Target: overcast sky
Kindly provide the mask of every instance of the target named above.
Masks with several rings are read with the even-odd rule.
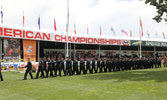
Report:
[[[115,31],[117,36],[126,36],[125,34],[121,33],[121,29],[123,29],[129,34],[130,34],[130,30],[132,30],[134,37],[139,37],[139,17],[141,17],[143,23],[144,35],[145,38],[148,37],[147,32],[149,32],[151,37],[152,38],[156,38],[156,31],[158,35],[158,38],[162,38],[162,32],[164,32],[167,36],[167,24],[164,22],[160,23],[156,23],[152,18],[156,15],[156,11],[155,7],[153,7],[144,3],[145,0],[141,1],[137,0],[69,0],[70,2],[70,23],[69,28],[70,26],[69,32],[73,32],[74,28],[74,24],[76,24],[77,35],[78,34],[82,35],[80,34],[86,35],[87,25],[88,23],[89,29],[89,33],[92,35],[99,35],[99,28],[101,24],[102,30],[102,35],[104,35],[113,36],[113,32],[111,31],[111,27],[113,27],[114,31]],[[56,20],[57,26],[57,30],[60,31],[65,32],[66,28],[67,14],[67,0],[0,0],[0,6],[2,6],[2,8],[4,16],[4,23],[18,25],[22,25],[22,21],[23,13],[24,10],[25,22],[25,26],[28,27],[33,27],[38,28],[37,22],[38,20],[39,15],[41,19],[41,30],[46,29],[50,30],[54,30],[53,26],[54,24],[54,17]]]

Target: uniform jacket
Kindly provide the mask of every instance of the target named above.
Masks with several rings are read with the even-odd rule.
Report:
[[[33,63],[29,62],[27,64],[27,70],[32,70],[32,64]]]

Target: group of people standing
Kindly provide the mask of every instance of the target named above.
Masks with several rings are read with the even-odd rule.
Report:
[[[44,57],[39,59],[39,64],[37,72],[35,79],[37,79],[40,77],[44,78],[51,77],[62,76],[62,71],[64,76],[70,75],[69,76],[77,74],[76,75],[91,73],[90,74],[96,73],[109,72],[113,72],[129,70],[143,69],[152,68],[160,68],[161,66],[161,60],[163,59],[158,58],[154,59],[154,58],[132,58],[122,57],[124,58],[104,58],[106,57],[100,58],[79,58],[81,59],[74,58],[72,61],[68,56],[65,60],[63,57],[52,58],[48,57],[49,58]],[[25,73],[24,80],[28,79],[27,78],[27,73],[28,75],[28,72],[33,80],[32,72],[31,74],[32,66],[32,65],[29,59],[28,58],[29,62],[27,64],[27,69]],[[40,75],[39,77],[39,73],[41,73]],[[167,66],[163,66],[166,67],[167,67]]]

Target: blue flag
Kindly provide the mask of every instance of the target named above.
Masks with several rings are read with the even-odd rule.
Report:
[[[111,26],[111,30],[114,34],[115,36],[115,32],[113,28]]]
[[[38,19],[38,24],[40,30],[40,16]]]
[[[2,6],[1,9],[1,23],[3,23],[3,15]]]

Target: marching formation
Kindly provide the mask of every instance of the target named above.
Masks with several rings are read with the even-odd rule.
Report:
[[[142,59],[136,58],[126,58],[128,57],[120,58],[81,58],[78,61],[77,58],[74,58],[74,60],[72,60],[68,57],[65,59],[60,57],[54,58],[47,57],[49,58],[44,57],[39,59],[39,64],[37,73],[35,79],[38,79],[39,77],[39,73],[41,73],[40,77],[44,78],[51,77],[62,76],[62,71],[64,76],[70,75],[68,76],[74,75],[89,74],[107,72],[112,72],[123,71],[141,69],[156,68],[160,68],[161,66],[161,58],[155,58],[157,59],[151,58],[140,58]],[[32,67],[32,65],[30,61],[27,64],[27,69],[25,73],[24,80],[28,79],[27,78],[27,77],[28,72],[33,80],[33,77],[31,73]],[[163,67],[167,67],[166,65]]]

